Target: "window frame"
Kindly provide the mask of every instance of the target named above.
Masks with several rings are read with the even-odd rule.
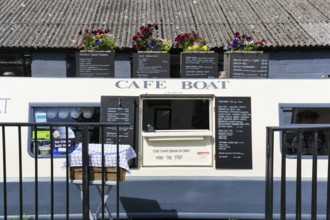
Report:
[[[143,128],[144,118],[143,120],[144,111],[143,113],[144,105],[144,101],[147,100],[203,100],[207,99],[209,102],[209,108],[208,115],[209,113],[208,129],[165,129],[155,130],[155,132],[159,134],[163,133],[165,136],[172,135],[169,133],[176,132],[186,135],[192,135],[197,132],[200,136],[201,133],[209,134],[213,134],[214,128],[214,114],[213,116],[214,110],[214,95],[204,95],[194,96],[182,94],[180,96],[176,95],[169,95],[166,94],[162,95],[157,95],[141,96],[140,99],[140,106],[141,111],[140,118],[140,128],[141,132],[147,135],[148,135],[146,129]],[[173,112],[171,108],[172,107],[160,107],[154,109],[166,109],[171,111],[171,117],[173,117]]]
[[[308,109],[310,110],[318,108],[329,108],[329,113],[330,111],[330,103],[280,103],[279,106],[279,126],[282,126],[295,127],[298,125],[311,125],[309,124],[296,124],[298,123],[293,124],[293,115],[292,117],[293,111],[291,111],[291,121],[290,123],[286,123],[285,119],[288,119],[288,116],[286,112],[287,112],[291,109],[292,110],[295,108]],[[280,136],[280,144],[279,144],[281,155],[283,151],[283,134],[281,131]],[[317,155],[318,159],[328,159],[328,156],[324,154],[319,154]],[[286,157],[296,159],[298,155],[294,154],[286,154]],[[312,155],[303,155],[302,153],[302,159],[312,159]],[[313,125],[323,125],[328,124],[330,123],[316,123]]]
[[[43,109],[52,108],[99,108],[100,110],[100,103],[94,102],[88,102],[70,103],[54,102],[50,103],[46,103],[32,102],[33,103],[29,103],[28,117],[28,121],[31,123],[37,123],[34,119],[35,108],[45,108]],[[28,153],[31,157],[35,158],[35,152],[34,154],[31,148],[32,138],[32,127],[30,126],[28,127],[27,144],[27,149]],[[65,158],[67,154],[54,154],[52,150],[53,150],[53,146],[51,146],[51,153],[53,154],[53,158]],[[48,159],[52,156],[49,155],[51,154],[45,155],[38,154],[38,158],[44,158]],[[99,123],[100,121],[100,117],[98,121]]]

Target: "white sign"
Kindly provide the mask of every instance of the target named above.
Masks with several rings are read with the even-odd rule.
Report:
[[[176,141],[172,141],[171,137],[167,137],[159,139],[155,139],[148,137],[143,137],[143,166],[212,166],[212,146],[211,137],[206,136],[196,140],[186,140],[187,138],[180,140],[180,137],[175,137]],[[191,139],[195,139],[192,136]],[[168,138],[170,140],[165,140]]]

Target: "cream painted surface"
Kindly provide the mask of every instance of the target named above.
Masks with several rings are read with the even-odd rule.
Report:
[[[214,145],[213,144],[213,139],[210,132],[184,132],[186,133],[178,132],[154,132],[142,132],[142,143],[143,153],[142,151],[143,166],[212,166],[213,153],[212,149]]]
[[[305,80],[280,80],[260,79],[256,80],[220,79],[104,79],[78,78],[62,78],[58,79],[42,78],[6,78],[2,77],[0,81],[0,122],[28,122],[28,115],[29,103],[35,102],[40,103],[60,103],[99,102],[102,95],[144,96],[149,94],[185,96],[213,95],[219,97],[251,97],[253,170],[235,170],[215,169],[214,156],[214,143],[208,140],[205,149],[212,152],[211,159],[207,157],[207,164],[198,166],[174,167],[156,167],[141,167],[132,171],[132,176],[212,176],[235,177],[265,177],[265,164],[266,126],[279,126],[279,103],[330,103],[329,89],[330,81],[325,79]],[[6,142],[7,146],[6,152],[7,168],[7,177],[18,177],[18,153],[17,132],[12,128],[6,130],[7,136]],[[25,177],[34,176],[34,159],[27,154],[27,129],[23,128],[22,132],[23,136],[22,143],[23,154],[22,159],[24,173]],[[41,158],[38,162],[39,166],[38,174],[41,178],[50,176],[49,172],[50,160]],[[319,177],[327,177],[327,159],[318,159],[318,165]],[[63,176],[65,172],[60,167],[65,159],[54,159],[54,176]],[[305,159],[303,163],[303,177],[311,177],[311,160]],[[204,141],[210,137],[196,135],[204,140],[169,140],[175,145],[183,144],[188,146],[190,141]],[[280,156],[279,137],[275,137],[275,161],[279,161]],[[143,162],[150,165],[155,161],[145,161],[145,154],[152,154],[151,150],[136,152],[141,154]],[[1,138],[0,143],[0,156],[1,160],[0,169],[0,176],[3,176],[2,162],[3,152]],[[164,140],[153,141],[151,137],[144,136],[145,140],[160,145]],[[295,159],[290,159],[286,161],[288,167],[295,168]],[[295,177],[295,169],[289,169],[286,176]],[[275,166],[274,172],[275,176],[280,176],[280,166]],[[4,100],[6,100],[6,111],[4,111]]]

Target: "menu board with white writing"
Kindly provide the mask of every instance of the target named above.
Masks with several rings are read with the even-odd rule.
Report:
[[[269,76],[269,56],[268,54],[260,53],[233,53],[231,54],[230,67],[230,77],[233,78],[268,78]]]
[[[133,60],[132,77],[135,78],[170,78],[170,54],[168,53],[134,53],[133,56]]]
[[[251,97],[217,97],[216,102],[216,168],[229,169],[252,169],[252,149],[251,126]]]
[[[206,52],[197,53],[191,52],[192,53],[187,53],[183,52],[185,53],[181,53],[180,62],[181,63],[180,70],[181,78],[217,78],[218,76],[218,53],[214,53]]]
[[[91,77],[110,78],[114,78],[114,53],[108,52],[77,52],[76,55],[76,62],[77,76],[80,77]]]
[[[120,144],[130,144],[134,149],[136,134],[136,130],[137,118],[136,114],[137,108],[137,102],[136,97],[119,97],[101,96],[101,122],[107,122],[111,125],[113,123],[124,123],[132,125],[128,127],[119,127],[119,140]],[[117,143],[117,128],[108,126],[104,129],[105,131],[103,136],[105,139],[105,143],[110,144]]]

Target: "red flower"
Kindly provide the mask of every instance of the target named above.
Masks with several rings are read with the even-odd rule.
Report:
[[[135,41],[138,37],[138,35],[136,34],[132,37],[132,41],[133,39]]]

